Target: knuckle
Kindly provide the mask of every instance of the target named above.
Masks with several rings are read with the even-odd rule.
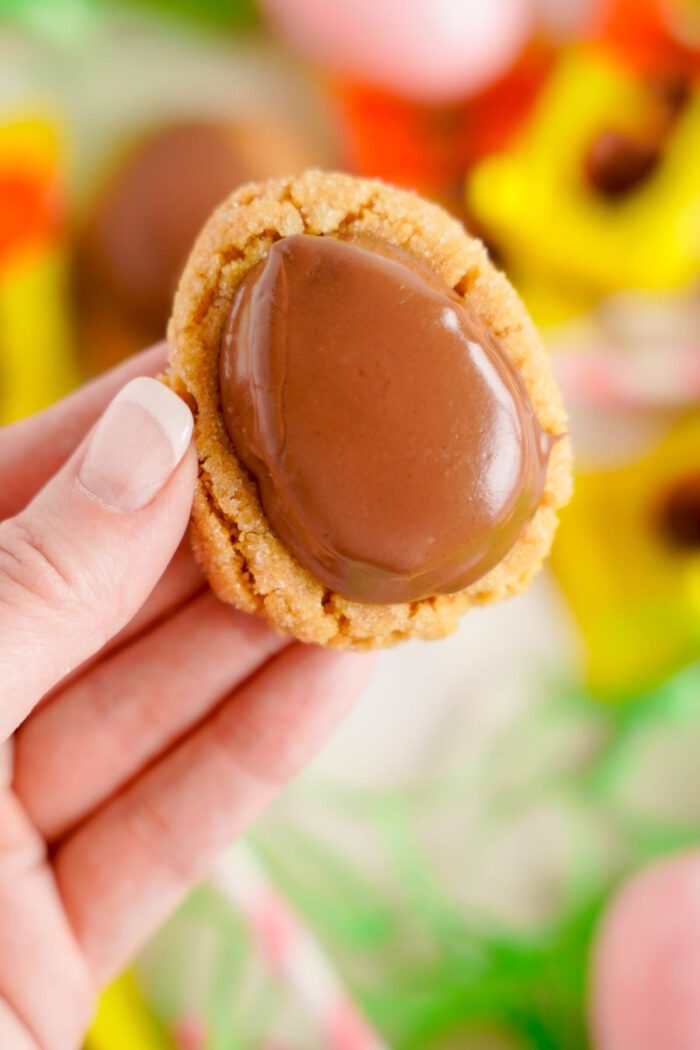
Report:
[[[72,605],[79,589],[79,582],[70,570],[63,552],[47,530],[42,529],[22,515],[0,523],[0,594],[5,602],[28,598],[51,607]]]

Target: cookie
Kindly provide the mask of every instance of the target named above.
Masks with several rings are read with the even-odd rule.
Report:
[[[301,176],[242,186],[215,211],[199,235],[180,282],[169,327],[171,358],[168,382],[193,408],[200,468],[190,530],[194,552],[219,598],[265,617],[274,628],[308,642],[352,648],[387,646],[411,637],[438,638],[453,631],[465,609],[509,597],[526,587],[548,554],[560,508],[571,494],[571,456],[564,411],[546,353],[523,306],[504,276],[493,267],[482,244],[439,207],[380,182],[310,170]]]

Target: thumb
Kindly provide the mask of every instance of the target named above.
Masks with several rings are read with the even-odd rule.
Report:
[[[196,455],[190,445],[194,419],[186,405],[164,385],[147,377],[132,380],[114,399],[85,443],[19,515],[0,523],[0,742],[13,731],[39,699],[71,670],[95,652],[135,614],[167,566],[187,525],[196,474]]]

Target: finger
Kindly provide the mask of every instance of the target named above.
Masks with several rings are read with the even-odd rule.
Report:
[[[700,1044],[700,854],[686,854],[656,864],[633,879],[621,891],[604,920],[595,950],[591,1011],[596,1050],[687,1050]]]
[[[132,358],[44,411],[26,419],[0,429],[0,462],[2,466],[3,484],[0,493],[0,519],[18,513],[72,454],[110,401],[125,384],[137,376],[154,376],[166,366],[167,344],[161,343]]]
[[[54,861],[58,882],[72,926],[100,982],[118,970],[179,900],[211,867],[220,851],[244,830],[279,789],[307,762],[364,687],[371,663],[366,657],[295,645],[273,660],[206,721],[197,731],[79,829],[60,848]]]
[[[135,615],[117,635],[106,644],[103,655],[139,636],[157,622],[184,604],[206,586],[206,580],[193,555],[189,540],[187,536],[179,545],[167,569],[151,593]]]
[[[101,656],[120,648],[149,629],[152,625],[190,600],[195,593],[206,586],[205,576],[195,561],[189,540],[185,539],[177,548],[169,565],[141,607],[120,632],[109,639],[106,645],[100,652]]]
[[[14,774],[14,738],[12,737],[0,745],[0,791],[10,787]]]
[[[14,1050],[40,1050],[39,1045],[19,1018],[12,1010],[8,1003],[0,1000],[0,1046],[10,1048]]]
[[[77,1046],[93,1008],[95,989],[84,959],[63,910],[50,866],[45,863],[45,847],[15,797],[8,791],[0,792],[0,999],[10,1004],[18,1020],[34,1038],[38,1047],[68,1050]],[[14,1044],[0,1041],[3,1050],[12,1050]]]
[[[46,701],[53,701],[69,685],[87,673],[98,662],[152,628],[155,624],[171,615],[207,585],[205,579],[194,558],[189,541],[187,537],[179,546],[165,572],[143,604],[129,622],[97,652],[84,661],[62,680],[46,697]]]
[[[192,727],[222,698],[289,642],[273,632],[258,618],[244,615],[221,603],[209,592],[198,597],[163,624],[98,665],[52,703],[36,711],[16,733],[14,786],[33,822],[47,840],[54,840],[96,807]]]
[[[193,422],[190,411],[178,397],[154,379],[134,379],[114,399],[86,443],[20,514],[0,523],[0,737],[6,739],[40,698],[53,686],[121,630],[147,598],[175,552],[187,525],[196,475],[196,455],[190,443]]]

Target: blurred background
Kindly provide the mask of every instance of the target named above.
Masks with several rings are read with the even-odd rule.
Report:
[[[162,335],[174,285],[194,234],[214,204],[240,182],[318,165],[384,178],[437,199],[479,234],[520,291],[549,345],[569,409],[577,462],[576,495],[563,517],[550,567],[526,596],[468,616],[457,634],[441,644],[412,643],[383,655],[371,690],[324,754],[230,853],[104,998],[88,1043],[92,1050],[569,1050],[587,1047],[585,1008],[587,964],[596,921],[618,883],[649,859],[700,841],[700,9],[697,0],[187,0],[0,0],[0,422],[20,418]]]

